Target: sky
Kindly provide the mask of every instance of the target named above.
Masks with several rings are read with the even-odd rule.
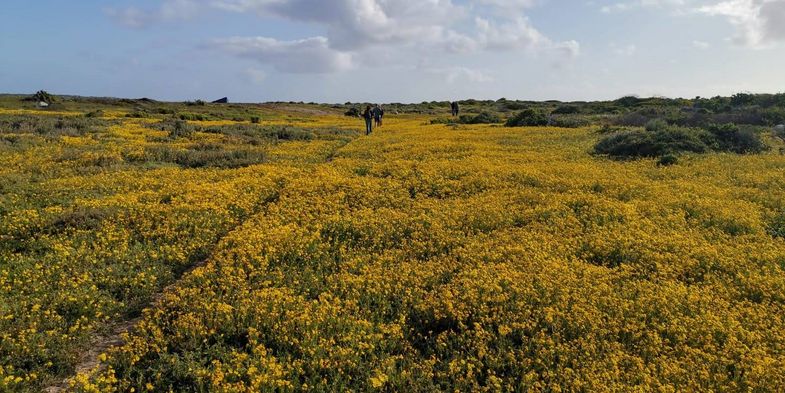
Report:
[[[785,92],[785,0],[193,0],[79,0],[1,0],[0,5],[0,93],[30,93],[43,89],[55,94],[184,100],[212,100],[227,96],[231,102],[295,101],[338,103],[350,102],[413,102],[462,99],[587,100],[615,99],[625,95],[683,97],[728,95],[739,92],[770,93]]]

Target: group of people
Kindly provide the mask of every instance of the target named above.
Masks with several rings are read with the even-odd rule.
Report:
[[[366,127],[366,135],[370,135],[372,132],[374,127],[381,127],[383,123],[384,109],[379,105],[377,104],[372,107],[371,105],[367,105],[361,116],[365,119]],[[459,103],[456,101],[450,102],[451,112],[452,116],[458,116],[460,111]]]
[[[368,105],[362,115],[365,120],[366,124],[366,135],[370,135],[373,129],[375,122],[375,127],[381,127],[383,122],[384,110],[379,104],[372,107]]]

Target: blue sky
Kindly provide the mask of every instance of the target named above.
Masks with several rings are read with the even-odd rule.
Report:
[[[741,92],[785,92],[785,0],[253,0],[155,0],[127,1],[3,0],[0,13],[0,92],[27,93],[42,89],[58,94],[154,98],[168,100],[216,99],[227,95],[234,102],[289,101],[343,102],[348,101],[407,102],[466,98],[495,99],[499,98],[580,100],[611,99],[626,95],[685,97],[723,95]]]

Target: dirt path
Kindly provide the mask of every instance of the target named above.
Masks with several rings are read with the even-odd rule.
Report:
[[[93,372],[100,372],[105,369],[105,365],[101,363],[100,355],[107,352],[110,348],[126,344],[122,335],[130,333],[143,320],[143,315],[135,318],[121,321],[114,324],[108,333],[97,335],[91,341],[87,350],[81,354],[79,361],[76,366],[73,374],[58,382],[47,387],[43,391],[47,393],[58,393],[67,390],[70,386],[69,382],[77,375]],[[172,290],[184,279],[191,273],[207,264],[208,258],[193,265],[180,276],[177,280],[166,286],[154,296],[146,308],[154,308],[158,306],[164,294]],[[226,233],[231,233],[234,229]],[[242,225],[242,222],[236,228]]]

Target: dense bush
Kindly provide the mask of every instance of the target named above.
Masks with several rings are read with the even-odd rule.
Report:
[[[625,131],[610,135],[601,139],[594,148],[595,154],[604,154],[614,157],[622,158],[641,157],[653,157],[682,152],[690,152],[701,153],[711,150],[706,143],[708,137],[706,132],[694,129],[672,128],[663,130],[653,132],[642,130]]]
[[[760,153],[768,148],[756,132],[748,129],[741,129],[737,126],[732,124],[726,124],[724,125],[713,125],[708,127],[707,131],[713,135],[715,140],[714,147],[715,150],[732,152],[741,154],[754,153]]]
[[[79,136],[108,126],[111,122],[101,119],[86,117],[78,117],[74,116],[66,117],[58,117],[18,115],[8,116],[0,117],[0,130],[5,133],[16,134],[23,134],[30,133],[49,138],[56,138],[62,136]]]
[[[459,122],[463,124],[493,124],[502,122],[501,118],[497,115],[489,112],[484,111],[474,116],[470,115],[463,115],[459,117]]]
[[[578,106],[572,105],[562,105],[553,110],[552,114],[576,114],[580,113],[580,109]]]
[[[234,149],[226,149],[220,145],[208,144],[197,144],[187,149],[183,149],[162,145],[147,147],[142,154],[129,154],[125,156],[126,161],[137,163],[173,163],[186,168],[206,168],[210,167],[221,168],[240,168],[265,162],[266,154],[262,151],[244,148]]]
[[[522,111],[516,115],[508,119],[505,125],[508,127],[539,126],[545,126],[549,124],[549,120],[548,116],[544,113],[533,109],[527,109]]]
[[[358,108],[354,107],[351,108],[345,112],[345,116],[354,117],[359,117],[360,115],[360,111]]]
[[[182,113],[178,114],[178,118],[182,120],[197,121],[208,121],[213,119],[209,116],[204,114],[196,113],[192,113],[184,112],[186,113]]]
[[[256,145],[279,140],[311,140],[315,138],[314,131],[298,127],[288,126],[263,126],[244,124],[235,124],[231,125],[203,127],[197,129],[204,132],[224,135],[239,139],[244,143]]]
[[[785,125],[779,124],[773,128],[773,131],[774,135],[780,138],[785,139]]]
[[[125,114],[125,117],[130,118],[150,118],[151,116],[152,115],[144,111],[139,110],[135,110],[135,111]]]
[[[586,118],[582,116],[568,115],[554,115],[550,117],[550,125],[555,127],[570,128],[574,128],[585,127],[591,125],[591,122]]]
[[[710,151],[732,152],[742,154],[762,152],[767,148],[758,134],[750,130],[742,130],[734,125],[713,125],[706,129],[673,127],[661,121],[653,121],[648,123],[645,130],[634,130],[615,133],[602,138],[595,146],[594,152],[620,158],[641,157],[658,157],[685,152],[702,153]]]
[[[34,94],[24,99],[26,101],[40,102],[44,102],[50,104],[56,102],[56,97],[48,92],[43,90],[39,90]]]

